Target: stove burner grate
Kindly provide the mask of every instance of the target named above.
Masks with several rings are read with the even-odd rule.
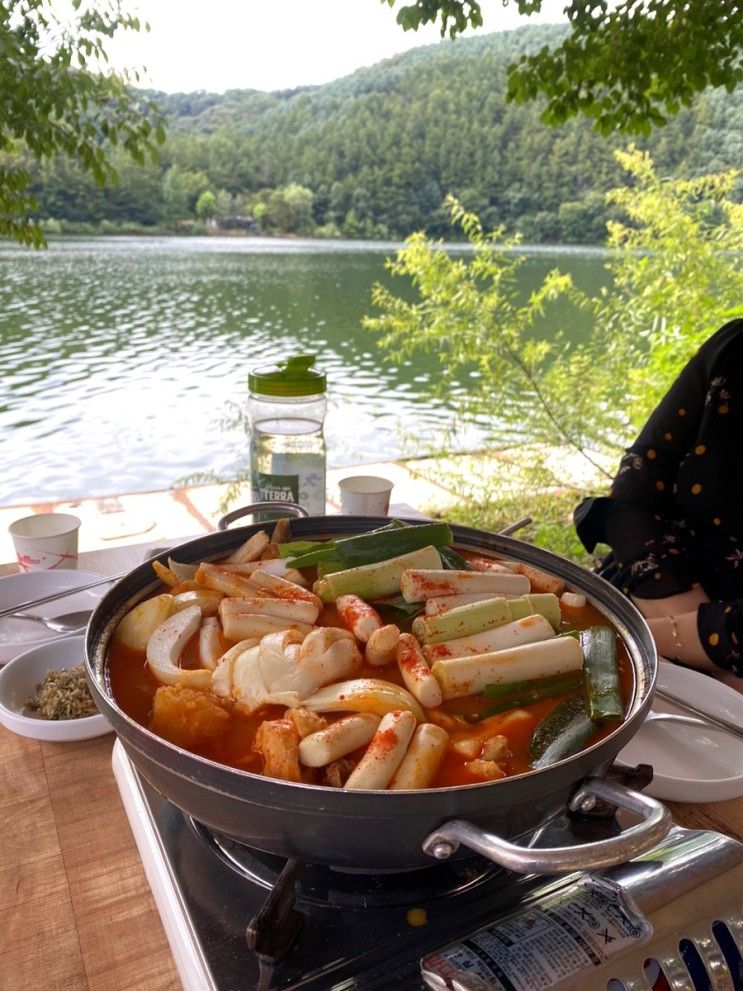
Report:
[[[434,864],[415,870],[379,873],[344,870],[305,862],[295,874],[297,904],[344,907],[360,909],[407,906],[439,899],[467,895],[481,884],[490,882],[505,871],[484,858],[474,855],[469,858]],[[232,870],[247,880],[269,890],[274,889],[288,861],[284,858],[249,847],[209,828],[191,818],[189,823],[200,839]]]
[[[231,840],[212,836],[140,778],[118,742],[114,747],[113,766],[122,797],[175,958],[184,991],[324,991],[355,988],[366,991],[417,991],[440,986],[430,961],[465,940],[546,898],[552,899],[576,885],[575,878],[550,879],[512,875],[474,857],[397,875],[348,874],[324,867],[305,865],[243,847]],[[740,969],[741,915],[720,911],[740,887],[732,873],[742,871],[740,845],[717,835],[682,830],[649,855],[610,871],[611,882],[626,885],[636,904],[648,911],[656,931],[652,945],[640,944],[635,955],[619,958],[600,985],[649,956],[670,960],[679,944],[674,918],[669,916],[670,936],[661,938],[667,904],[675,912],[683,886],[690,919],[697,920],[685,930],[696,941],[706,917],[721,920],[732,935],[727,948],[720,943],[731,971]],[[590,825],[564,816],[531,842],[549,846],[568,845]],[[276,900],[281,920],[278,945],[265,943],[264,918],[276,919]],[[575,991],[597,991],[594,973],[575,986]],[[612,832],[618,825],[611,819],[590,824]],[[709,899],[707,916],[701,896],[707,886]],[[431,972],[422,977],[421,960]],[[640,986],[633,977],[624,986]],[[710,848],[709,863],[701,855]],[[292,939],[291,953],[283,952]],[[275,885],[283,869],[286,877]],[[257,924],[258,934],[247,934]]]

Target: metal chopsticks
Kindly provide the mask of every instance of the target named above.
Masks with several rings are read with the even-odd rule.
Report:
[[[116,581],[125,576],[129,572],[125,572],[107,577],[98,580],[74,587],[65,589],[55,593],[47,595],[31,600],[15,604],[0,610],[0,618],[6,617],[14,613],[29,610],[43,604],[73,595],[79,592],[94,588],[109,583]]]
[[[104,584],[115,582],[131,572],[126,571],[82,585],[67,589],[32,600],[22,602],[10,607],[0,609],[0,618],[7,617],[13,613],[28,610],[49,602],[75,594],[79,592],[98,587]],[[151,548],[144,561],[151,560],[170,550],[170,546]]]
[[[735,736],[739,739],[743,739],[743,727],[736,725],[723,717],[710,714],[708,711],[701,709],[684,699],[656,686],[655,691],[655,695],[699,717],[704,721],[721,729]]]
[[[511,524],[498,532],[498,535],[510,535],[530,524],[532,521],[532,517],[525,517]]]

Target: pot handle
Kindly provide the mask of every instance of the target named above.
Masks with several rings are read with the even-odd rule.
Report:
[[[643,817],[641,822],[612,837],[595,842],[563,847],[543,848],[522,847],[484,830],[465,820],[451,820],[429,835],[423,842],[423,851],[437,860],[447,860],[462,844],[509,870],[519,873],[560,874],[604,868],[625,862],[650,848],[665,837],[673,823],[670,812],[664,805],[652,798],[603,778],[586,778],[570,800],[571,812],[590,811],[599,798]]]
[[[226,531],[232,523],[238,519],[261,511],[284,512],[299,517],[308,517],[309,513],[300,505],[295,503],[275,501],[275,502],[268,501],[255,503],[229,512],[220,518],[218,525],[218,531]]]

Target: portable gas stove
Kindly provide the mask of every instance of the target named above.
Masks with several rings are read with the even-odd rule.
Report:
[[[664,842],[634,861],[605,871],[554,878],[516,876],[477,856],[407,872],[387,874],[348,873],[317,865],[302,864],[248,848],[213,833],[167,801],[138,774],[117,741],[112,766],[185,991],[505,991],[743,991],[743,845],[718,833],[674,828]],[[611,816],[593,821],[565,816],[534,836],[528,845],[569,845],[621,828]]]

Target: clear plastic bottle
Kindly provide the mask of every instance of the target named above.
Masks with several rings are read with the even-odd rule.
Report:
[[[326,450],[323,427],[327,404],[325,374],[312,368],[316,357],[312,355],[296,355],[272,367],[254,369],[249,374],[249,395],[248,410],[251,428],[250,453],[251,479],[251,497],[254,502],[285,501],[299,503],[312,515],[324,515],[326,510]]]

